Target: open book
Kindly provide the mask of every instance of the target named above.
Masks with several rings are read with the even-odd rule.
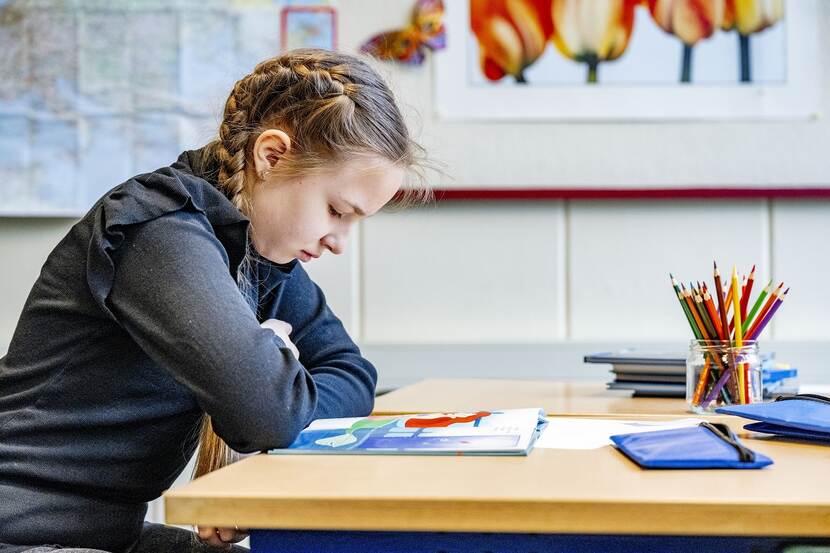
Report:
[[[338,454],[471,455],[527,455],[546,422],[543,409],[529,408],[471,412],[439,413],[330,419],[320,419],[312,422],[288,448],[269,450],[273,454]]]

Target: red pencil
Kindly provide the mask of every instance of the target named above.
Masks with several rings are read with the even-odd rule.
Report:
[[[715,261],[713,262],[714,270],[714,276],[716,291],[718,298],[718,308],[724,339],[728,339],[729,335],[725,301],[723,291],[720,275]]]
[[[755,278],[756,265],[753,265],[750,273],[742,293],[741,300],[741,319],[743,322],[746,318],[746,315],[748,302],[751,292]]]

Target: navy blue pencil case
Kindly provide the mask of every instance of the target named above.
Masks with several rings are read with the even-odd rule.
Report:
[[[760,422],[746,425],[744,429],[788,437],[830,443],[830,398],[821,395],[805,394],[779,397],[774,402],[727,406],[716,409],[716,412],[738,416]]]
[[[704,422],[697,426],[658,431],[611,436],[611,440],[621,452],[643,468],[664,469],[755,469],[764,467],[774,463],[771,459],[744,446],[726,425]]]

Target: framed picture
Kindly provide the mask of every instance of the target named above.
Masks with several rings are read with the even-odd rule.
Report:
[[[281,47],[283,51],[299,48],[318,48],[332,50],[337,49],[337,29],[336,12],[334,8],[330,6],[311,5],[307,6],[299,5],[285,6],[281,11]]]
[[[465,120],[564,120],[607,121],[732,119],[737,120],[816,118],[820,107],[818,29],[818,0],[772,0],[755,2],[757,11],[742,19],[738,6],[753,2],[697,2],[712,9],[688,19],[673,11],[687,5],[683,2],[620,0],[523,0],[512,4],[503,0],[462,0],[446,3],[447,50],[435,59],[436,108],[441,118]]]

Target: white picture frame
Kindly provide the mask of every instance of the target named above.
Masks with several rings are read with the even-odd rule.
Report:
[[[820,81],[816,65],[819,59],[818,40],[818,0],[786,0],[785,17],[779,24],[786,24],[785,40],[786,78],[780,82],[720,84],[662,84],[658,85],[608,84],[517,84],[508,77],[497,83],[475,82],[472,76],[478,65],[477,43],[470,28],[469,0],[454,0],[445,3],[445,23],[448,35],[447,47],[434,57],[435,108],[439,118],[447,120],[496,120],[632,121],[759,120],[818,118],[820,113]],[[550,43],[544,57],[557,54]],[[646,8],[638,7],[639,12],[647,12]]]

